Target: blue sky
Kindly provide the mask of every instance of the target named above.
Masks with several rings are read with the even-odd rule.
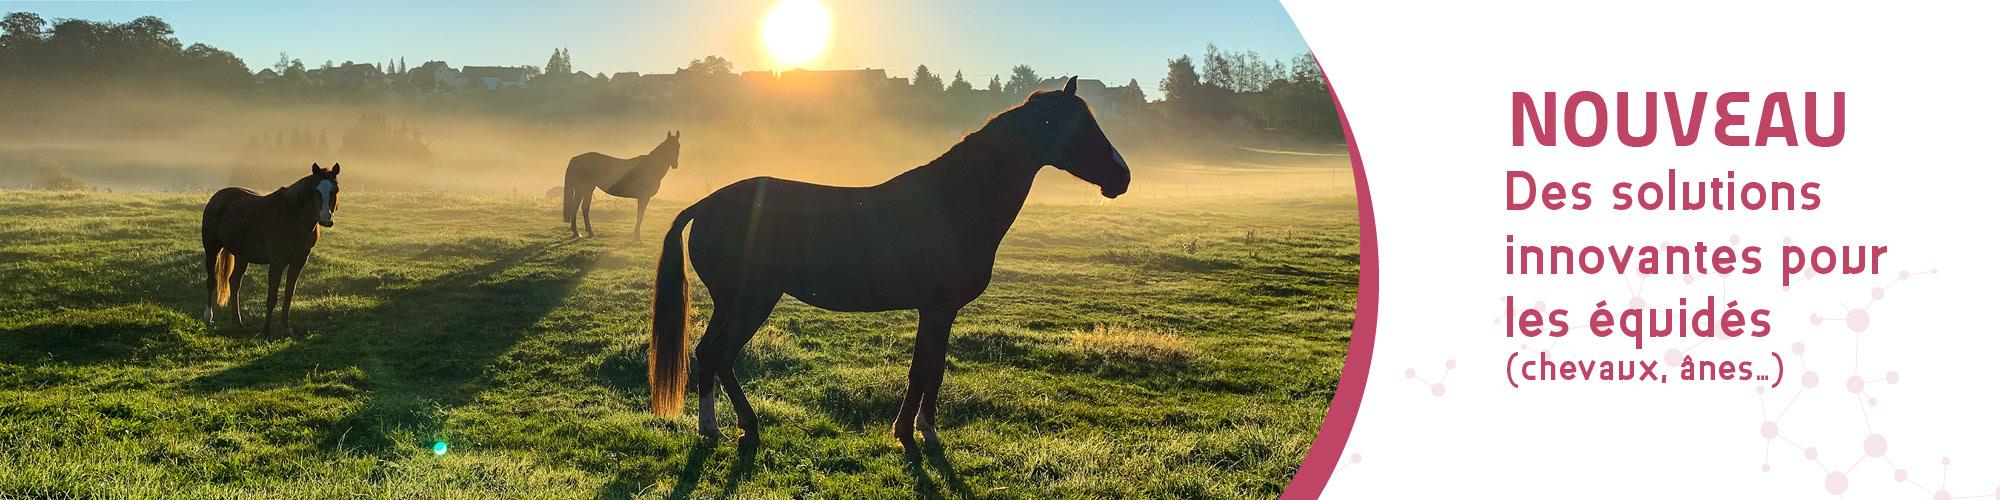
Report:
[[[206,42],[237,54],[253,69],[270,66],[282,50],[314,67],[323,61],[379,62],[403,56],[413,67],[427,60],[444,60],[456,66],[544,64],[554,47],[569,47],[578,70],[610,73],[620,71],[667,72],[703,55],[716,54],[732,60],[739,70],[768,68],[758,37],[757,24],[772,1],[648,1],[626,0],[397,2],[378,0],[324,1],[167,0],[0,1],[0,11],[31,11],[47,17],[121,21],[142,15],[158,15],[173,25],[183,43]],[[978,87],[989,77],[1019,63],[1031,64],[1044,76],[1078,73],[1117,85],[1135,77],[1151,93],[1165,73],[1165,60],[1183,54],[1198,55],[1206,44],[1289,59],[1307,48],[1278,2],[1124,2],[1040,0],[948,3],[913,0],[824,0],[834,17],[833,39],[820,69],[875,67],[906,76],[920,62],[947,76],[961,68]]]

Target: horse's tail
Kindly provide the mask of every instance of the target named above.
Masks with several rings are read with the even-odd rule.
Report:
[[[228,304],[235,291],[231,289],[230,277],[234,270],[236,257],[230,250],[225,248],[217,250],[214,265],[212,269],[212,278],[215,285],[213,289],[212,306],[219,307]]]
[[[563,223],[574,223],[577,214],[580,197],[576,184],[575,160],[573,159],[567,168],[563,188]]]
[[[692,311],[684,254],[683,228],[694,218],[700,203],[698,202],[678,214],[665,238],[657,270],[654,298],[652,306],[653,319],[648,364],[652,413],[662,416],[676,416],[682,411],[689,371],[688,341]]]

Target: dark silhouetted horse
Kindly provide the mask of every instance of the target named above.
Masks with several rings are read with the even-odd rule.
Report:
[[[242,325],[240,297],[241,280],[249,264],[265,264],[269,267],[264,334],[270,333],[281,280],[285,288],[281,326],[289,332],[289,313],[299,275],[318,239],[320,226],[333,227],[333,213],[337,208],[339,163],[329,170],[313,163],[310,175],[266,196],[248,189],[233,187],[220,190],[211,197],[203,212],[201,231],[207,269],[210,302],[204,313],[204,322],[213,324],[214,309],[226,305],[231,306],[236,324]]]
[[[1074,77],[1062,90],[1033,93],[1023,103],[1000,113],[931,162],[871,187],[833,187],[773,178],[748,179],[720,189],[679,213],[667,234],[657,271],[649,367],[652,412],[672,416],[682,411],[687,375],[692,367],[700,397],[700,433],[711,438],[719,435],[714,413],[714,383],[719,376],[747,440],[758,437],[757,420],[732,369],[743,348],[785,294],[826,310],[867,312],[916,309],[921,312],[907,387],[893,432],[907,452],[917,450],[912,427],[921,427],[928,442],[936,444],[936,406],[950,329],[960,309],[983,293],[991,280],[997,248],[1021,210],[1039,169],[1048,164],[1098,186],[1107,199],[1127,191],[1131,170],[1101,130],[1087,104],[1075,94]],[[711,293],[715,310],[690,365],[686,351],[691,310],[683,253],[682,233],[688,224],[685,257]]]
[[[637,199],[637,218],[633,233],[637,238],[651,197],[656,196],[666,171],[679,167],[680,133],[676,130],[650,153],[629,159],[622,159],[595,152],[585,153],[572,158],[567,166],[563,190],[564,202],[564,220],[571,224],[573,237],[582,235],[577,231],[577,219],[580,211],[585,232],[595,235],[590,223],[590,205],[595,192],[600,189],[609,195]]]

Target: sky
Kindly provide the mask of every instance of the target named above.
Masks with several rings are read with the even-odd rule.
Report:
[[[609,74],[621,71],[664,73],[711,53],[731,60],[738,70],[775,69],[764,53],[758,29],[763,14],[775,0],[739,1],[580,0],[498,1],[451,0],[419,2],[372,0],[325,1],[171,0],[0,0],[0,12],[30,11],[49,19],[72,18],[122,22],[141,15],[158,15],[173,26],[182,44],[205,43],[233,52],[254,70],[273,65],[282,51],[314,68],[324,61],[382,62],[401,57],[412,67],[433,59],[454,65],[544,65],[556,47],[568,47],[576,70]],[[910,0],[823,0],[833,16],[832,36],[822,61],[811,69],[885,68],[893,76],[907,76],[921,63],[947,78],[958,69],[977,87],[1016,64],[1030,64],[1044,77],[1075,74],[1117,85],[1136,78],[1150,94],[1164,76],[1166,60],[1184,54],[1198,57],[1209,42],[1227,50],[1254,50],[1265,57],[1288,60],[1308,48],[1279,2],[1034,0],[961,2]]]

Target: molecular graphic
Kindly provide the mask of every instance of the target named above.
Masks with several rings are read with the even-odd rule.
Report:
[[[1820,326],[1826,323],[1842,323],[1854,338],[1854,361],[1841,392],[1834,392],[1835,397],[1852,397],[1860,414],[1864,435],[1859,440],[1861,454],[1851,462],[1828,461],[1814,443],[1803,443],[1784,433],[1781,426],[1795,404],[1808,392],[1817,389],[1822,380],[1817,370],[1807,369],[1801,374],[1797,390],[1773,413],[1765,386],[1758,386],[1757,391],[1763,418],[1759,430],[1766,443],[1763,471],[1771,471],[1771,449],[1779,442],[1798,450],[1804,458],[1825,472],[1822,486],[1829,495],[1842,496],[1848,492],[1853,481],[1861,477],[1856,475],[1857,469],[1872,460],[1879,460],[1891,470],[1893,481],[1907,484],[1935,499],[1969,498],[1956,496],[1948,490],[1951,458],[1940,457],[1941,471],[1935,487],[1915,478],[1892,458],[1889,438],[1876,428],[1870,410],[1880,402],[1869,390],[1879,384],[1897,384],[1901,378],[1898,372],[1891,370],[1872,378],[1866,378],[1877,372],[1863,372],[1862,339],[1872,323],[1870,308],[1885,298],[1892,287],[1917,275],[1934,274],[1936,269],[1922,272],[1901,271],[1890,283],[1870,289],[1868,300],[1858,307],[1841,306],[1842,312],[1830,315],[1813,314],[1807,319],[1811,325]],[[1801,366],[1808,366],[1805,343],[1794,343],[1790,348]],[[2000,488],[1991,495],[1977,495],[1972,497],[2000,497]]]
[[[1413,368],[1406,369],[1404,373],[1405,378],[1416,381],[1426,386],[1434,397],[1441,397],[1445,394],[1446,390],[1444,383],[1454,369],[1458,368],[1455,360],[1448,359],[1444,363],[1445,369],[1435,382],[1430,381],[1423,377]]]

